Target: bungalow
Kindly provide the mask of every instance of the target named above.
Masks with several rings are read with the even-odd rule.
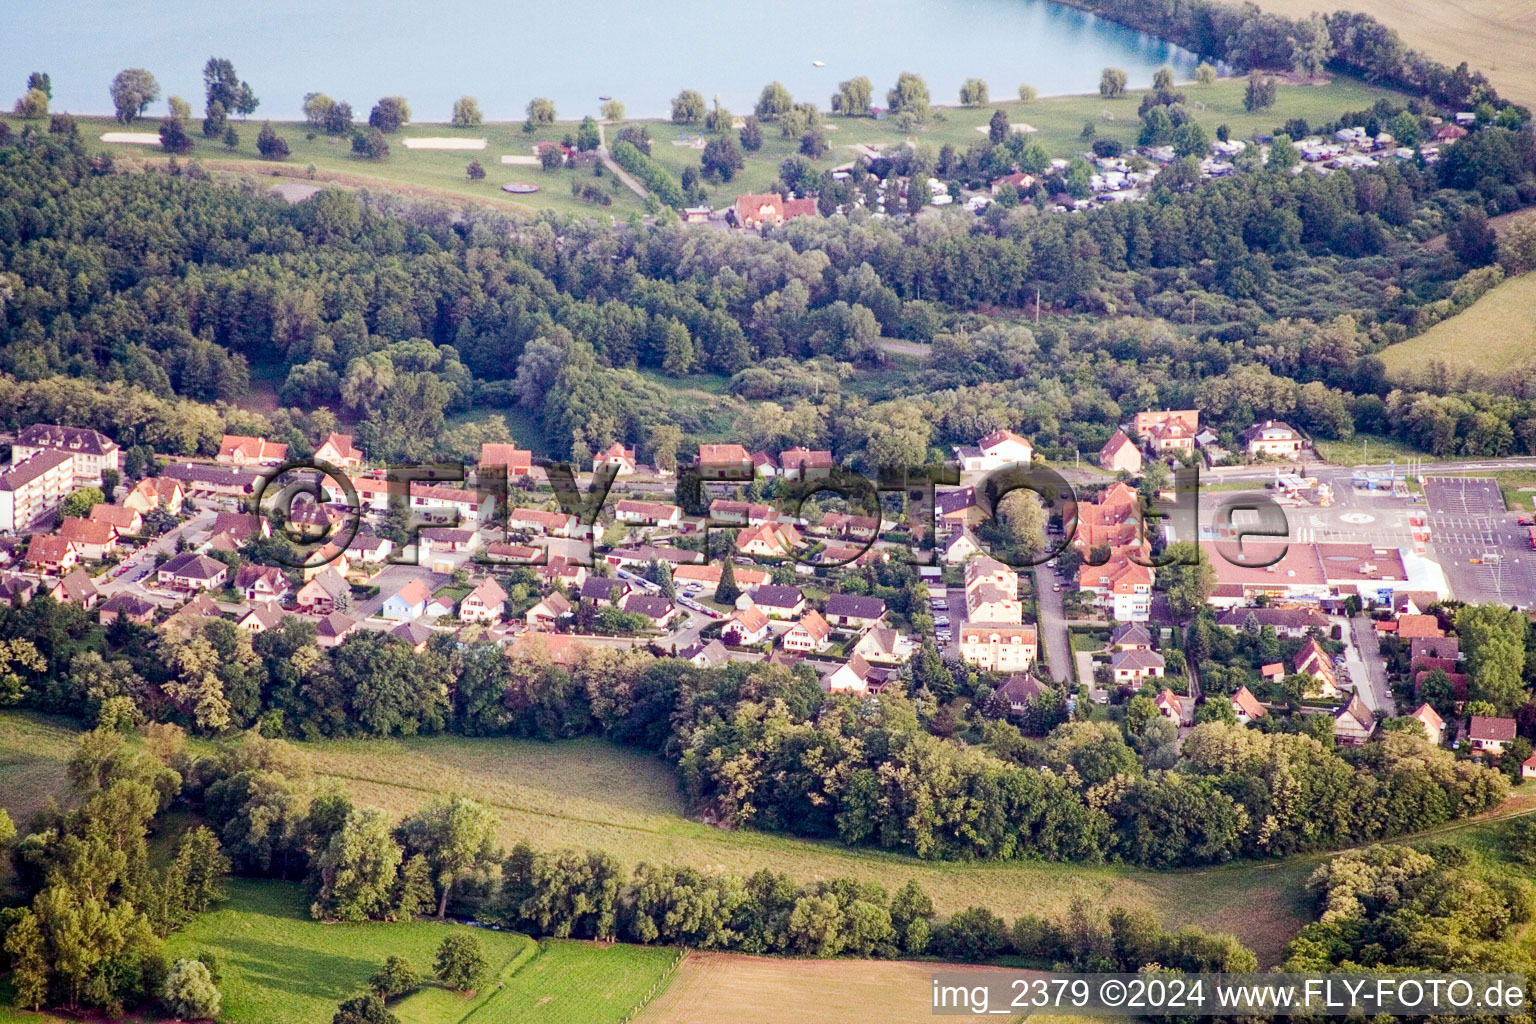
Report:
[[[295,604],[301,612],[323,616],[335,611],[344,594],[350,599],[351,589],[350,584],[334,566],[329,565],[312,577],[295,594]]]
[[[763,611],[754,606],[739,608],[722,627],[721,636],[729,643],[736,646],[751,646],[762,642],[768,636],[770,629],[769,619]]]
[[[1051,692],[1050,688],[1035,676],[1025,673],[1017,673],[1009,676],[996,692],[1001,698],[1007,702],[1010,714],[1017,715],[1024,713],[1032,701]]]
[[[816,199],[786,199],[778,193],[752,194],[739,196],[730,211],[736,226],[745,229],[757,229],[780,226],[786,221],[801,216],[815,216],[818,212]]]
[[[782,635],[782,645],[785,650],[804,653],[817,652],[826,647],[830,639],[831,630],[825,618],[814,609],[808,611]]]
[[[333,648],[340,645],[346,637],[358,628],[358,621],[341,612],[333,612],[320,619],[316,626],[316,645],[323,648]]]
[[[1427,703],[1423,703],[1412,713],[1412,717],[1418,720],[1424,728],[1426,737],[1432,744],[1439,746],[1443,744],[1444,738],[1444,722],[1441,716]]]
[[[1113,650],[1151,650],[1152,646],[1151,635],[1145,627],[1137,623],[1126,622],[1116,627],[1112,632],[1109,639],[1109,647]]]
[[[482,505],[488,515],[491,498],[477,491],[415,481],[409,484],[410,507],[421,514],[430,521],[446,523],[456,520],[459,524],[474,524],[479,522],[482,516]]]
[[[379,613],[381,617],[394,621],[410,621],[421,617],[431,596],[430,589],[425,581],[419,578],[414,578],[409,580],[394,593],[384,600]]]
[[[755,465],[750,455],[741,444],[700,444],[698,456],[698,469],[702,478],[708,480],[726,480],[749,481],[755,478]]]
[[[433,630],[417,621],[401,623],[390,630],[389,635],[406,643],[417,653],[424,651],[428,642],[434,634]]]
[[[782,558],[788,557],[791,552],[803,545],[803,539],[792,523],[776,524],[764,523],[758,526],[746,528],[738,532],[735,542],[736,550],[750,556]]]
[[[1182,697],[1165,687],[1158,695],[1155,701],[1159,714],[1178,723],[1182,723],[1184,706]]]
[[[454,601],[446,595],[436,595],[429,599],[423,610],[423,617],[433,620],[447,616],[451,616],[454,612]]]
[[[250,563],[243,563],[236,572],[235,585],[247,602],[264,603],[279,602],[289,593],[290,587],[286,578],[280,569],[274,566],[262,566]]]
[[[475,530],[450,527],[422,527],[417,532],[418,547],[420,558],[425,561],[435,555],[471,552],[477,545],[480,536]]]
[[[961,626],[960,651],[962,660],[967,664],[986,671],[1013,672],[1027,670],[1036,658],[1038,647],[1036,627],[1006,624],[966,623]]]
[[[215,461],[223,464],[237,466],[268,465],[275,466],[285,462],[287,455],[287,445],[268,441],[264,438],[224,434]]]
[[[636,472],[638,466],[634,449],[625,447],[621,444],[616,442],[593,458],[593,471],[596,472],[600,466],[610,466],[614,468],[616,478],[632,475]]]
[[[580,598],[601,607],[618,607],[620,602],[629,592],[630,586],[624,579],[598,576],[593,575],[586,578],[580,589]]]
[[[698,642],[676,653],[678,657],[697,667],[710,668],[722,666],[730,661],[730,651],[717,639],[713,639],[706,643]]]
[[[674,583],[678,586],[696,585],[702,588],[718,588],[723,571],[719,564],[699,565],[683,564],[674,566],[672,570]],[[770,582],[772,577],[768,571],[733,564],[733,573],[737,586],[745,592],[751,592],[757,587]]]
[[[228,568],[225,563],[205,555],[185,552],[171,558],[160,566],[157,578],[162,585],[189,590],[210,590],[221,586],[228,577]]]
[[[651,625],[658,630],[665,629],[678,613],[678,608],[667,597],[645,594],[634,590],[621,599],[620,607],[625,613],[641,615],[648,619]]]
[[[1352,695],[1346,706],[1334,715],[1334,730],[1336,743],[1347,746],[1360,746],[1369,740],[1375,729],[1375,716],[1358,695]]]
[[[551,630],[559,620],[571,614],[573,605],[560,593],[551,593],[525,612],[525,621],[529,629],[542,630]]]
[[[1111,656],[1110,665],[1112,676],[1116,683],[1137,686],[1148,678],[1162,678],[1165,673],[1165,659],[1155,651],[1140,649],[1118,650]]]
[[[1313,629],[1326,632],[1330,627],[1327,618],[1314,608],[1239,607],[1227,610],[1218,617],[1217,625],[1232,630],[1242,630],[1247,628],[1249,618],[1253,619],[1260,628],[1267,626],[1273,628],[1277,635],[1296,638],[1304,637]]]
[[[506,527],[510,530],[521,530],[544,535],[570,538],[578,528],[578,517],[570,513],[522,508],[514,508],[508,514]]]
[[[744,600],[757,607],[771,618],[784,620],[798,618],[806,609],[806,600],[799,588],[787,585],[767,584],[756,587],[749,596],[743,595]]]
[[[177,610],[162,623],[161,628],[166,631],[177,632],[184,636],[191,636],[199,632],[207,623],[221,618],[220,610],[216,602],[205,592],[200,592],[190,601]]]
[[[869,541],[875,539],[880,532],[881,522],[877,516],[864,516],[842,513],[827,513],[823,518],[819,528],[821,532],[854,540]]]
[[[615,549],[603,555],[605,560],[613,568],[623,568],[631,566],[644,566],[653,561],[667,562],[675,567],[688,564],[701,564],[705,561],[703,552],[683,550],[667,546],[651,545],[639,545],[632,547]]]
[[[394,545],[391,540],[370,533],[358,531],[353,536],[346,549],[349,558],[362,563],[383,563],[393,551]]]
[[[1261,664],[1260,673],[1262,679],[1268,682],[1277,682],[1284,678],[1285,674],[1285,665],[1281,662]]]
[[[852,653],[860,656],[872,663],[898,665],[911,659],[913,646],[910,640],[896,629],[890,627],[878,626],[865,632],[855,645]]]
[[[962,470],[966,472],[987,472],[1012,464],[1030,465],[1033,455],[1032,442],[1008,429],[998,429],[982,437],[974,447],[956,447],[955,452]]]
[[[49,591],[54,600],[63,603],[75,604],[87,610],[95,607],[100,595],[89,574],[82,569],[76,568],[54,583]]]
[[[716,499],[711,502],[708,511],[709,520],[713,523],[755,526],[773,522],[777,517],[774,508],[765,504],[725,499]]]
[[[571,590],[579,591],[584,585],[590,574],[585,566],[564,556],[556,556],[543,565],[537,567],[536,570],[542,584],[547,587],[559,586]]]
[[[1254,456],[1263,455],[1293,459],[1299,459],[1304,442],[1301,433],[1284,422],[1268,420],[1261,424],[1257,424],[1245,430],[1241,436],[1249,454]]]
[[[881,624],[886,615],[886,602],[878,598],[837,593],[829,596],[826,605],[826,620],[833,626],[854,630],[861,630]]]
[[[184,495],[192,497],[248,498],[254,494],[260,481],[264,479],[264,473],[253,468],[238,466],[218,466],[190,463],[178,463],[166,466],[161,474],[161,478],[169,478],[179,484]]]
[[[509,479],[531,475],[532,470],[532,450],[522,450],[512,444],[502,443],[482,443],[479,463],[481,467],[504,466]]]
[[[831,450],[809,450],[802,447],[795,447],[781,452],[778,461],[781,477],[791,480],[806,480],[825,479],[830,476],[835,464]]]
[[[158,508],[166,511],[173,515],[180,515],[184,499],[183,488],[177,480],[166,477],[141,479],[123,499],[123,506],[143,515]]]
[[[490,543],[485,550],[485,555],[489,561],[501,563],[511,563],[534,564],[540,561],[544,553],[544,549],[532,546],[499,541]]]
[[[362,464],[362,453],[353,444],[353,435],[345,435],[332,432],[315,451],[315,460],[342,468],[359,468]]]
[[[109,625],[121,616],[136,624],[145,625],[151,623],[158,606],[148,600],[126,592],[119,592],[106,599],[100,606],[98,613],[98,621],[103,625]]]
[[[1472,716],[1470,720],[1468,734],[1473,750],[1487,753],[1495,759],[1503,754],[1505,745],[1516,738],[1516,719],[1510,718]]]
[[[673,504],[627,499],[619,501],[615,507],[615,521],[624,523],[653,526],[676,526],[682,521],[683,511],[680,506]]]
[[[73,568],[79,560],[79,554],[77,548],[65,538],[55,535],[33,534],[30,540],[25,559],[26,563],[41,572],[63,573]]]
[[[273,629],[280,624],[285,615],[281,608],[269,603],[257,604],[236,621],[237,628],[250,633],[257,634]]]
[[[990,193],[995,196],[1006,186],[1011,186],[1018,192],[1022,194],[1031,192],[1035,184],[1034,176],[1021,172],[1016,172],[990,180],[989,185]]]
[[[1536,754],[1522,762],[1521,769],[1521,775],[1523,779],[1529,779],[1536,778]]]
[[[114,528],[119,536],[136,535],[142,530],[143,520],[141,513],[133,508],[102,503],[96,503],[89,513],[90,520],[106,523]]]
[[[1266,716],[1267,711],[1248,688],[1244,684],[1231,697],[1232,707],[1239,723],[1245,725]]]
[[[459,619],[466,622],[497,622],[505,615],[508,595],[495,579],[487,576],[460,602],[458,615]]]
[[[15,608],[21,607],[29,601],[37,590],[37,581],[28,577],[12,574],[0,575],[0,606]]]
[[[117,532],[111,524],[98,520],[75,517],[65,517],[62,521],[58,535],[73,544],[82,559],[94,561],[103,560],[115,552],[118,546]]]
[[[1111,472],[1124,472],[1135,475],[1141,472],[1143,462],[1142,455],[1137,445],[1122,431],[1117,430],[1110,440],[1101,448],[1098,457],[1099,466]]]

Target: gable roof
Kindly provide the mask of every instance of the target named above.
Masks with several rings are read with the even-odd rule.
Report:
[[[211,557],[191,552],[184,552],[173,557],[160,566],[159,571],[168,573],[174,576],[203,580],[217,579],[228,570],[225,563]]]
[[[1443,730],[1444,722],[1436,710],[1427,703],[1423,703],[1412,713],[1412,717],[1416,718],[1438,731]]]
[[[878,619],[886,613],[886,601],[874,597],[836,593],[828,597],[826,605],[827,616],[837,616],[867,619]]]
[[[233,458],[237,456],[245,459],[281,461],[287,457],[287,445],[271,442],[262,437],[224,434],[222,438],[219,453],[219,458]]]
[[[1472,716],[1469,725],[1469,738],[1476,741],[1509,742],[1515,738],[1517,726],[1516,720],[1512,718]]]
[[[421,578],[412,578],[399,588],[390,598],[399,598],[408,606],[413,606],[419,603],[423,604],[431,598],[431,593],[426,583]]]
[[[1141,670],[1165,668],[1165,660],[1161,655],[1153,651],[1139,649],[1120,650],[1111,655],[1110,664],[1113,670]]]
[[[51,424],[31,424],[18,435],[14,444],[29,447],[52,449],[67,452],[77,452],[89,455],[107,455],[119,449],[117,443],[105,435],[93,429]]]
[[[100,545],[110,543],[116,536],[115,527],[103,520],[74,517],[64,517],[59,530],[59,536],[75,543]]]
[[[465,600],[475,598],[487,607],[494,607],[499,604],[504,604],[509,596],[494,578],[487,576],[466,596]]]
[[[766,584],[758,586],[750,595],[754,604],[762,607],[783,608],[793,608],[804,600],[804,596],[798,587],[786,585]]]
[[[1139,623],[1129,622],[1117,626],[1110,635],[1109,642],[1111,646],[1136,646],[1151,647],[1151,637],[1149,631]]]
[[[1352,695],[1348,703],[1334,715],[1336,721],[1347,718],[1352,719],[1362,729],[1368,732],[1374,729],[1375,723],[1375,715],[1364,703],[1358,695]]]
[[[142,522],[142,516],[134,509],[103,503],[96,503],[92,508],[89,514],[91,520],[107,523],[117,530],[125,532],[134,530],[136,522]]]
[[[1012,703],[1024,703],[1049,692],[1049,688],[1037,678],[1029,674],[1020,673],[1012,675],[998,688],[998,692]]]
[[[82,569],[77,568],[66,575],[59,581],[54,593],[61,596],[62,600],[84,604],[95,598],[99,593],[90,576]]]
[[[1255,719],[1266,716],[1267,712],[1248,688],[1244,685],[1231,696],[1233,704],[1251,719]]]

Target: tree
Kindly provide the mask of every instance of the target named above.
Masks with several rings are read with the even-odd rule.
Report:
[[[601,137],[596,120],[589,115],[584,117],[577,130],[576,145],[579,152],[594,152],[601,143]]]
[[[985,106],[989,101],[989,89],[985,80],[978,78],[968,78],[962,85],[959,94],[959,100],[962,105],[969,107],[976,107]]]
[[[468,165],[466,169],[466,173],[469,180],[474,181],[478,181],[483,180],[486,176],[486,172],[483,166],[476,160],[472,160]]]
[[[730,181],[745,167],[744,157],[734,138],[728,135],[712,137],[706,144],[701,157],[701,165],[704,176],[710,180]]]
[[[1020,101],[1026,103],[1033,102],[1037,97],[1037,91],[1034,86],[1027,84],[1021,84],[1018,88],[1018,97]]]
[[[1174,130],[1171,141],[1176,155],[1182,157],[1190,156],[1202,157],[1210,150],[1210,141],[1204,129],[1198,122],[1192,120],[1184,123]]]
[[[1292,68],[1297,74],[1312,78],[1319,76],[1325,71],[1327,63],[1333,54],[1332,34],[1322,14],[1315,11],[1301,25],[1300,31],[1292,39],[1293,46],[1291,58]]]
[[[360,131],[354,133],[352,141],[352,150],[354,155],[380,162],[389,156],[389,145],[380,128],[374,127],[367,133]]]
[[[434,898],[431,867],[424,854],[416,854],[404,863],[400,873],[400,880],[395,899],[394,915],[397,919],[410,921],[431,908]]]
[[[730,131],[734,123],[733,116],[728,108],[723,107],[717,93],[712,109],[706,114],[704,125],[707,132],[714,134],[725,134]]]
[[[1021,487],[1006,493],[998,504],[997,512],[1010,540],[1022,555],[1032,557],[1045,549],[1047,517],[1039,495],[1035,492]]]
[[[278,161],[287,159],[290,153],[289,147],[286,141],[273,130],[271,122],[265,121],[257,137],[257,149],[262,158],[270,160]]]
[[[1010,124],[1007,112],[1000,106],[994,112],[989,121],[988,130],[989,141],[995,146],[1001,144],[1008,139],[1010,131]]]
[[[1536,215],[1525,214],[1509,222],[1499,239],[1499,261],[1509,276],[1520,275],[1536,269]]]
[[[1468,695],[1472,700],[1485,701],[1497,708],[1500,715],[1509,715],[1529,699],[1524,683],[1525,654],[1527,623],[1520,611],[1497,605],[1487,604],[1462,607],[1456,615],[1456,631],[1467,659]]]
[[[839,84],[838,92],[833,97],[833,110],[847,117],[861,117],[870,115],[873,94],[872,81],[866,76],[856,76]]]
[[[1168,92],[1172,90],[1174,83],[1174,73],[1171,67],[1163,66],[1154,73],[1152,85],[1153,90],[1157,92]]]
[[[929,91],[925,81],[920,74],[904,71],[899,74],[896,85],[887,91],[887,106],[890,114],[907,114],[919,122],[925,120],[929,112],[931,100]]]
[[[527,115],[524,127],[524,131],[533,131],[536,126],[552,124],[556,121],[556,108],[553,100],[546,98],[535,98],[528,103],[526,110]]]
[[[454,934],[445,938],[438,948],[434,968],[436,977],[450,988],[460,991],[468,991],[476,988],[489,965],[477,937],[466,934]]]
[[[760,150],[763,144],[763,135],[760,124],[755,116],[750,116],[744,119],[743,126],[739,133],[741,148],[747,152],[756,152]]]
[[[812,159],[819,159],[827,153],[829,146],[826,136],[820,129],[815,129],[801,136],[798,152]]]
[[[1446,236],[1447,247],[1466,267],[1473,268],[1486,266],[1494,261],[1498,250],[1498,239],[1484,212],[1476,206],[1468,206],[1465,212],[1451,227]]]
[[[1255,71],[1249,74],[1245,90],[1244,103],[1245,109],[1251,113],[1268,108],[1274,104],[1277,96],[1277,82],[1273,77],[1265,76]]]
[[[398,1020],[393,1013],[389,1011],[383,1000],[377,993],[369,992],[354,997],[342,1003],[333,1017],[332,1024],[398,1024]]]
[[[190,103],[181,97],[173,95],[167,99],[168,115],[184,123],[190,120],[191,114]]]
[[[432,866],[440,892],[437,917],[444,918],[453,886],[459,878],[490,863],[493,857],[494,816],[482,805],[461,795],[436,799],[401,824],[400,833],[404,845],[410,852],[424,854]]]
[[[603,102],[600,111],[603,120],[612,123],[620,122],[625,119],[626,109],[625,104],[618,100],[608,100]]]
[[[689,125],[697,124],[704,119],[706,111],[706,101],[698,90],[684,89],[672,100],[671,111],[671,119],[674,124]]]
[[[1128,78],[1125,71],[1115,67],[1107,67],[1102,70],[1099,91],[1102,98],[1109,99],[1120,98],[1125,92]]]
[[[1276,135],[1270,148],[1267,165],[1282,170],[1287,170],[1297,165],[1301,159],[1300,153],[1295,146],[1290,136],[1284,134]]]
[[[238,132],[233,125],[227,125],[222,136],[222,141],[226,148],[232,151],[238,148],[240,144],[240,137]]]
[[[318,131],[325,130],[328,117],[336,102],[326,94],[318,92],[306,93],[301,108],[310,127]]]
[[[470,128],[482,125],[483,117],[477,99],[467,95],[459,98],[453,105],[451,122],[454,127],[461,128]]]
[[[741,593],[735,579],[733,561],[729,558],[722,560],[721,576],[714,595],[714,600],[718,603],[726,605],[734,605]]]
[[[311,868],[320,883],[311,912],[316,918],[357,922],[387,916],[395,904],[396,879],[403,856],[400,846],[391,835],[387,818],[381,810],[353,809],[340,830],[334,834]]]
[[[354,116],[350,103],[340,100],[330,107],[325,116],[323,128],[326,133],[332,135],[341,135],[351,133],[354,127]]]
[[[174,634],[165,634],[159,647],[165,664],[173,674],[171,680],[162,685],[165,695],[189,712],[198,728],[208,732],[220,732],[231,724],[231,711],[218,670],[221,659],[212,644],[203,635],[186,639]]]
[[[794,106],[793,98],[785,86],[777,80],[764,87],[754,107],[754,113],[760,121],[771,122],[788,113]]]
[[[1215,587],[1215,572],[1203,550],[1193,542],[1181,541],[1168,546],[1164,554],[1171,557],[1170,563],[1157,569],[1157,584],[1167,592],[1170,608],[1179,620],[1186,620],[1206,605]],[[1191,656],[1191,663],[1198,664],[1198,660]]]
[[[128,124],[143,114],[150,104],[159,99],[160,89],[155,77],[148,70],[141,68],[130,68],[118,73],[111,84],[110,91],[117,119],[124,124]]]
[[[49,111],[49,96],[44,90],[36,88],[29,88],[16,102],[14,109],[15,116],[30,120],[39,120],[47,116]]]
[[[202,1020],[215,1018],[221,1009],[222,997],[206,965],[197,959],[178,959],[167,972],[162,991],[162,1000],[168,1012],[178,1020]]]
[[[207,107],[201,129],[203,136],[212,139],[221,137],[227,123],[227,109],[217,101],[213,101]]]
[[[1202,86],[1208,87],[1214,84],[1217,79],[1217,72],[1213,65],[1205,61],[1201,61],[1197,66],[1195,74],[1197,83]]]
[[[59,512],[60,517],[87,517],[94,506],[107,501],[100,488],[92,486],[79,489],[67,496],[60,505]]]
[[[370,977],[368,982],[369,988],[382,998],[388,1000],[413,992],[420,987],[420,978],[416,970],[406,958],[396,955],[390,955],[380,970]]]
[[[398,96],[382,97],[371,109],[368,121],[371,126],[381,132],[394,133],[410,122],[411,113],[406,98]]]

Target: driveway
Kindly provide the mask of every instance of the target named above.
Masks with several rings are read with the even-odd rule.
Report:
[[[1372,620],[1361,614],[1350,619],[1345,653],[1346,663],[1357,694],[1380,718],[1395,717],[1395,702],[1387,681],[1385,663],[1379,652],[1379,645]]]
[[[1058,683],[1068,682],[1072,678],[1073,663],[1068,630],[1063,608],[1063,593],[1053,590],[1058,581],[1053,571],[1045,565],[1036,565],[1033,570],[1039,617],[1038,628],[1042,645],[1047,657],[1052,679]]]

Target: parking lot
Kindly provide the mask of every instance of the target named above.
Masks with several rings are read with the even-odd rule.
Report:
[[[1528,529],[1518,523],[1516,514],[1507,511],[1497,483],[1489,477],[1428,477],[1424,483],[1433,556],[1442,564],[1455,597],[1471,603],[1499,603],[1527,608],[1536,607],[1536,553],[1531,550]]]

